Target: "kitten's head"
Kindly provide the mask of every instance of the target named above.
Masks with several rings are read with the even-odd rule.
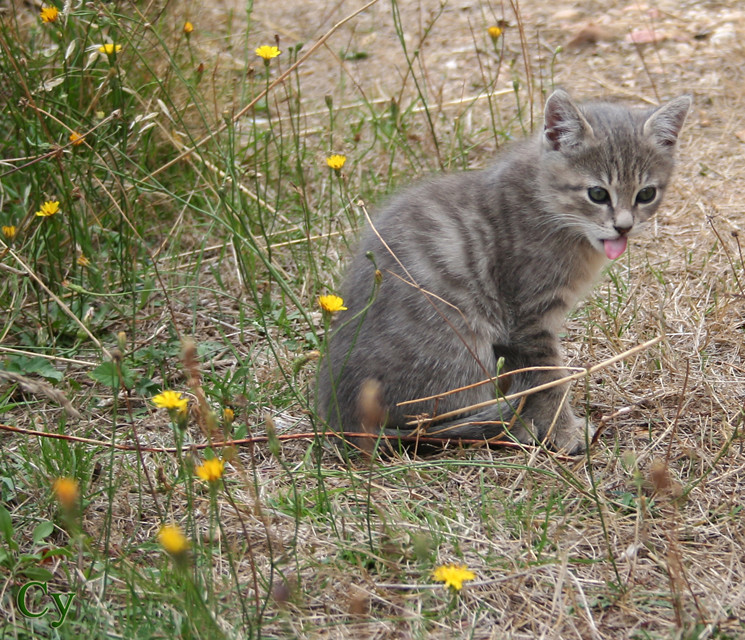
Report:
[[[677,139],[691,105],[690,96],[681,96],[656,109],[648,110],[635,110],[609,103],[592,103],[577,106],[564,91],[556,90],[546,102],[540,187],[542,199],[552,213],[551,222],[572,229],[589,240],[592,245],[611,259],[619,257],[626,248],[627,237],[638,232],[640,225],[656,212],[671,176]]]

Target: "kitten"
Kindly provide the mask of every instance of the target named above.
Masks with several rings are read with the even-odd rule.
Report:
[[[394,198],[366,230],[340,291],[348,309],[337,316],[317,381],[318,410],[332,428],[349,432],[370,431],[403,434],[413,431],[412,418],[423,413],[433,419],[419,433],[455,438],[489,439],[508,431],[514,439],[526,443],[546,439],[557,449],[573,453],[583,450],[595,430],[587,420],[576,416],[568,404],[566,383],[528,396],[522,408],[503,400],[469,415],[452,416],[438,423],[437,416],[498,397],[494,384],[484,384],[433,400],[399,406],[400,402],[432,396],[494,376],[501,357],[504,372],[534,366],[562,366],[558,332],[567,313],[592,284],[604,265],[624,254],[629,236],[635,235],[659,207],[673,169],[676,143],[692,101],[684,95],[656,109],[634,110],[610,103],[575,104],[565,92],[557,89],[546,101],[543,132],[507,150],[490,169],[429,178]],[[564,377],[566,370],[521,372],[509,377],[513,393]],[[379,408],[373,426],[365,416],[372,397]],[[383,281],[371,303],[377,266]]]

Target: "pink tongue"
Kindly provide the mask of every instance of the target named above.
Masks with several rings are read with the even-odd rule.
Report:
[[[609,260],[614,260],[624,253],[627,245],[627,238],[621,237],[613,240],[603,240],[605,253]]]

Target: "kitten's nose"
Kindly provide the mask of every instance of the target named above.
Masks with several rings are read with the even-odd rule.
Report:
[[[618,225],[614,225],[614,228],[619,235],[622,236],[626,235],[631,229],[633,225],[624,226]]]

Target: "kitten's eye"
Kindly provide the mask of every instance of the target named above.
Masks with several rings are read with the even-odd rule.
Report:
[[[652,186],[648,186],[643,188],[637,193],[636,200],[637,204],[646,204],[651,202],[655,199],[656,195],[656,188]]]
[[[610,196],[607,190],[601,187],[597,186],[593,186],[588,189],[588,196],[592,202],[599,204],[605,204],[610,202]]]

